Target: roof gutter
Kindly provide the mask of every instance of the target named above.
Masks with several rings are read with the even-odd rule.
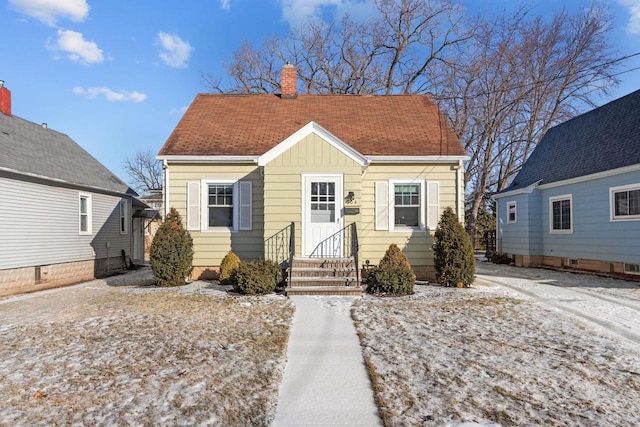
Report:
[[[13,175],[21,176],[43,181],[47,181],[58,185],[59,186],[69,187],[102,193],[111,195],[131,197],[138,197],[137,193],[133,194],[100,187],[76,183],[64,180],[58,178],[54,178],[43,175],[19,171],[10,168],[0,167],[0,172],[4,172]]]
[[[366,156],[370,163],[444,163],[455,163],[464,162],[470,160],[470,156]]]
[[[156,156],[156,159],[162,161],[166,166],[168,162],[175,163],[209,163],[214,162],[237,163],[252,163],[257,164],[258,162],[259,156],[218,156],[196,155],[169,155],[165,156]]]

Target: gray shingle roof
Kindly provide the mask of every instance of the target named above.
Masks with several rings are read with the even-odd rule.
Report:
[[[513,181],[503,192],[521,189],[541,180],[542,185],[584,176],[640,163],[640,90],[638,90],[550,129],[542,139]]]
[[[0,113],[0,169],[28,175],[35,176],[71,184],[125,194],[135,195],[129,187],[86,151],[66,135],[21,118]]]

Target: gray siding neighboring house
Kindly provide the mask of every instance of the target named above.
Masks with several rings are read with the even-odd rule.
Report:
[[[493,196],[497,203],[497,251],[514,256],[517,265],[526,266],[544,265],[559,267],[566,266],[589,270],[619,273],[640,274],[640,94],[639,90],[550,129],[507,189]]]
[[[134,217],[135,212],[144,209],[145,205],[136,199],[137,194],[94,158],[66,135],[39,124],[34,123],[11,114],[9,91],[0,84],[0,199],[3,203],[0,212],[0,296],[64,285],[103,276],[124,268],[123,252],[128,262],[142,260],[143,229]]]

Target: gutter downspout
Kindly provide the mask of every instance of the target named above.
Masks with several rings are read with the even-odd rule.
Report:
[[[163,201],[164,205],[164,209],[165,219],[168,215],[169,211],[169,175],[168,162],[165,158],[163,161],[163,187],[164,191],[163,192],[164,199]]]
[[[463,180],[462,176],[463,166],[463,161],[459,159],[458,165],[454,167],[456,171],[456,199],[457,203],[456,208],[456,214],[460,222],[464,225],[464,202],[463,193],[464,195],[463,186]]]

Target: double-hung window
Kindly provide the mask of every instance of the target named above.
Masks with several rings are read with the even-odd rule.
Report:
[[[122,199],[119,204],[119,226],[120,234],[127,234],[128,226],[127,228],[128,222],[127,217],[127,200],[123,199]]]
[[[515,201],[513,201],[507,203],[507,223],[516,223],[517,221],[517,211],[516,206],[517,206]]]
[[[87,194],[79,194],[79,234],[84,235],[90,235],[92,232],[92,209],[91,196]]]
[[[419,228],[421,225],[421,183],[397,183],[393,185],[394,197],[394,227],[400,227]]]
[[[214,178],[187,182],[187,229],[195,231],[227,231],[252,230],[252,182]]]
[[[409,179],[392,179],[388,181],[380,181],[375,183],[375,213],[376,217],[375,230],[399,231],[435,229],[437,224],[439,211],[439,182],[428,182],[423,180]]]
[[[572,201],[572,195],[564,195],[550,198],[549,201],[549,207],[550,211],[549,215],[550,223],[550,232],[554,234],[570,234],[573,232]]]
[[[233,184],[216,183],[212,183],[207,185],[207,206],[208,228],[223,227],[232,228],[234,227],[233,202],[234,197]]]
[[[640,184],[616,187],[610,189],[611,220],[640,220]]]

